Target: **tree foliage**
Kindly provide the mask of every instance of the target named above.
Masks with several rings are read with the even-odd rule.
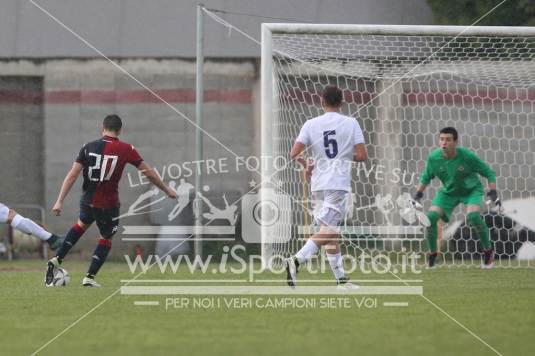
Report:
[[[426,0],[433,13],[435,24],[444,25],[472,25],[490,10],[501,2],[501,0]],[[507,0],[475,25],[479,26],[535,26],[535,0]]]

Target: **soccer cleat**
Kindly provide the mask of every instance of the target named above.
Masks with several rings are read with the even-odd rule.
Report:
[[[357,285],[350,282],[349,281],[349,277],[345,276],[337,280],[337,287],[338,289],[347,290],[353,290],[361,288]]]
[[[48,240],[45,241],[49,244],[50,249],[55,250],[57,250],[62,244],[64,239],[57,235],[53,234],[52,235]]]
[[[494,250],[491,248],[487,250],[484,250],[484,263],[482,266],[482,268],[487,269],[491,269],[493,268],[494,260]]]
[[[94,278],[84,277],[83,281],[82,282],[82,286],[87,287],[100,287],[102,286],[93,279]]]
[[[47,264],[47,269],[45,277],[45,287],[49,287],[53,286],[54,274],[54,273],[56,269],[60,265],[59,261],[57,257],[54,257],[48,261]]]
[[[296,276],[298,272],[299,263],[296,257],[291,257],[285,260],[286,264],[287,279],[287,283],[291,288],[295,288],[296,284]]]
[[[430,253],[428,256],[428,262],[427,269],[432,269],[436,267],[435,265],[436,263],[436,259],[438,255],[438,252],[434,252],[436,253]]]

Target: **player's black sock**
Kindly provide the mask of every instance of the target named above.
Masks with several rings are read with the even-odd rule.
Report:
[[[103,264],[104,263],[111,248],[112,244],[111,240],[101,238],[93,254],[91,263],[87,273],[87,277],[92,278],[96,275]]]
[[[55,246],[61,243],[59,236],[52,234],[48,240],[46,240],[46,241],[52,249],[55,249],[54,245]]]
[[[435,253],[430,253],[428,256],[428,267],[434,267],[436,262],[436,259],[438,255],[438,252],[433,252]]]
[[[82,229],[78,224],[74,224],[67,234],[62,244],[57,251],[56,256],[60,262],[63,260],[70,250],[77,242],[84,233],[86,231]]]

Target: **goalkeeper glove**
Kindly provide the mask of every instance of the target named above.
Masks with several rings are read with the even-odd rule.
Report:
[[[423,197],[423,192],[419,191],[418,190],[414,196],[413,195],[413,200],[419,203],[420,203],[420,201]]]
[[[419,191],[417,191],[415,195],[413,197],[411,201],[412,207],[416,209],[421,209],[423,208],[420,202],[420,201],[423,197],[423,192]]]
[[[497,196],[497,191],[494,189],[492,189],[487,192],[487,195],[492,202],[495,203],[499,202],[498,195]]]

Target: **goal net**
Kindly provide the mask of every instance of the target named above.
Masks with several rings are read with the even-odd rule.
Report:
[[[262,40],[262,156],[286,157],[304,122],[323,113],[320,104],[321,90],[328,84],[335,84],[343,90],[344,102],[341,112],[357,119],[363,131],[370,160],[353,165],[352,196],[343,228],[342,253],[358,256],[362,254],[387,253],[393,263],[399,263],[407,253],[421,254],[421,263],[427,248],[423,227],[416,213],[407,210],[407,199],[414,193],[429,153],[438,146],[438,132],[442,127],[453,126],[459,131],[459,144],[474,151],[496,171],[499,194],[502,200],[535,197],[535,28],[343,25],[263,24]],[[263,231],[265,260],[273,255],[288,256],[296,252],[313,230],[309,187],[293,163],[283,168],[265,164],[263,176],[270,176],[279,194],[289,196],[292,202],[286,207],[282,203],[280,223]],[[445,265],[477,266],[481,264],[481,245],[465,220],[465,207],[456,208],[448,224],[441,224],[439,234],[440,258]],[[488,206],[481,211],[489,228],[499,266],[535,266],[535,261],[523,262],[516,258],[525,241],[535,241],[535,233]],[[423,203],[426,212],[441,184],[436,178],[426,191]],[[281,236],[289,231],[291,236]]]

